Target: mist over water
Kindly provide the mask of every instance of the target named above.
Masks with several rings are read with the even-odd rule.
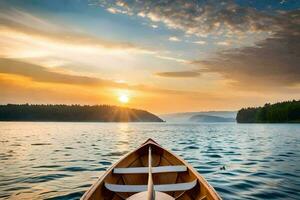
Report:
[[[299,199],[300,193],[300,124],[240,124],[232,123],[198,124],[144,123],[75,123],[31,122],[0,122],[0,199],[79,199],[100,174],[127,152],[137,147],[147,139],[151,137],[164,147],[181,156],[198,170],[218,192],[223,199]]]

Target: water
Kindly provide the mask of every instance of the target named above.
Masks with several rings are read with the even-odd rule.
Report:
[[[64,123],[24,122],[1,122],[0,127],[0,199],[78,199],[98,177],[101,173],[128,151],[137,147],[149,137],[154,139],[168,149],[181,156],[190,163],[202,174],[224,199],[299,199],[300,195],[300,125],[294,124],[254,124],[250,125],[230,123],[226,124],[199,124],[137,123]],[[225,165],[225,170],[220,169]]]

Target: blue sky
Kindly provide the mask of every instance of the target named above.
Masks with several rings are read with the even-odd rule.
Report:
[[[299,97],[300,70],[299,64],[299,15],[300,1],[292,0],[282,0],[248,1],[244,0],[214,1],[176,1],[96,0],[26,0],[2,0],[0,4],[0,40],[2,65],[0,69],[2,88],[14,88],[4,93],[0,99],[2,103],[16,102],[43,103],[46,99],[43,92],[47,92],[54,96],[46,102],[60,103],[119,104],[117,96],[125,93],[131,97],[128,106],[153,110],[161,113],[175,111],[214,110],[230,110],[245,106],[251,106]],[[54,84],[61,84],[80,92],[81,97],[74,92],[67,95],[63,92],[53,91]],[[49,76],[64,77],[75,82],[54,78],[46,78],[45,71],[50,72]],[[26,89],[16,82],[32,80]],[[28,65],[29,72],[14,65]],[[84,82],[96,82],[97,88]],[[177,103],[169,103],[172,99],[177,99]],[[40,79],[42,71],[45,77]],[[34,94],[34,98],[30,98],[30,94]],[[11,86],[6,82],[10,79]]]

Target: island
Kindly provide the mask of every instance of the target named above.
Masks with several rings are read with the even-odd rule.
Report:
[[[67,122],[164,122],[161,118],[147,111],[142,110],[116,106],[106,105],[92,105],[94,106],[86,105],[44,105],[16,104],[9,104],[5,105],[0,105],[0,121],[44,121]]]
[[[203,115],[199,114],[201,115],[195,115],[190,118],[190,121],[193,122],[207,123],[224,122],[234,122],[237,120],[234,118],[230,118],[217,116],[207,115]]]
[[[271,104],[267,103],[262,107],[254,107],[244,108],[238,111],[237,115],[236,120],[239,123],[300,123],[300,100],[294,100],[292,101],[288,101]]]
[[[195,112],[186,112],[172,113],[159,115],[159,117],[163,119],[164,121],[176,123],[188,123],[195,118],[192,117],[199,115],[198,116],[202,118],[202,116],[205,117],[205,116],[220,117],[222,118],[221,120],[224,121],[223,118],[232,118],[230,119],[234,121],[236,121],[235,120],[237,113],[236,111],[201,111]],[[221,119],[217,118],[212,119],[212,118],[209,119],[211,122],[215,119],[218,121]],[[224,120],[227,121],[227,119]]]

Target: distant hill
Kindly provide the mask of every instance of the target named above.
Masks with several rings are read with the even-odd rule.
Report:
[[[0,105],[0,121],[49,121],[90,122],[164,122],[159,117],[153,114],[143,110],[133,109],[123,107],[104,105],[85,106],[77,105],[34,105],[24,104],[20,105],[12,104],[5,105]]]
[[[246,108],[244,108],[238,111],[237,116],[236,118],[238,123],[300,123],[300,100],[297,101],[295,100],[291,101],[289,101],[272,104],[266,104],[262,107]]]
[[[191,123],[192,122],[203,122],[207,123],[220,122],[234,122],[237,120],[234,118],[228,118],[216,116],[204,115],[195,115],[190,118]]]
[[[220,117],[229,118],[236,118],[237,111],[208,111],[206,112],[192,112],[174,113],[159,115],[161,116],[159,117],[168,122],[190,122],[190,118],[196,115],[204,115]]]

